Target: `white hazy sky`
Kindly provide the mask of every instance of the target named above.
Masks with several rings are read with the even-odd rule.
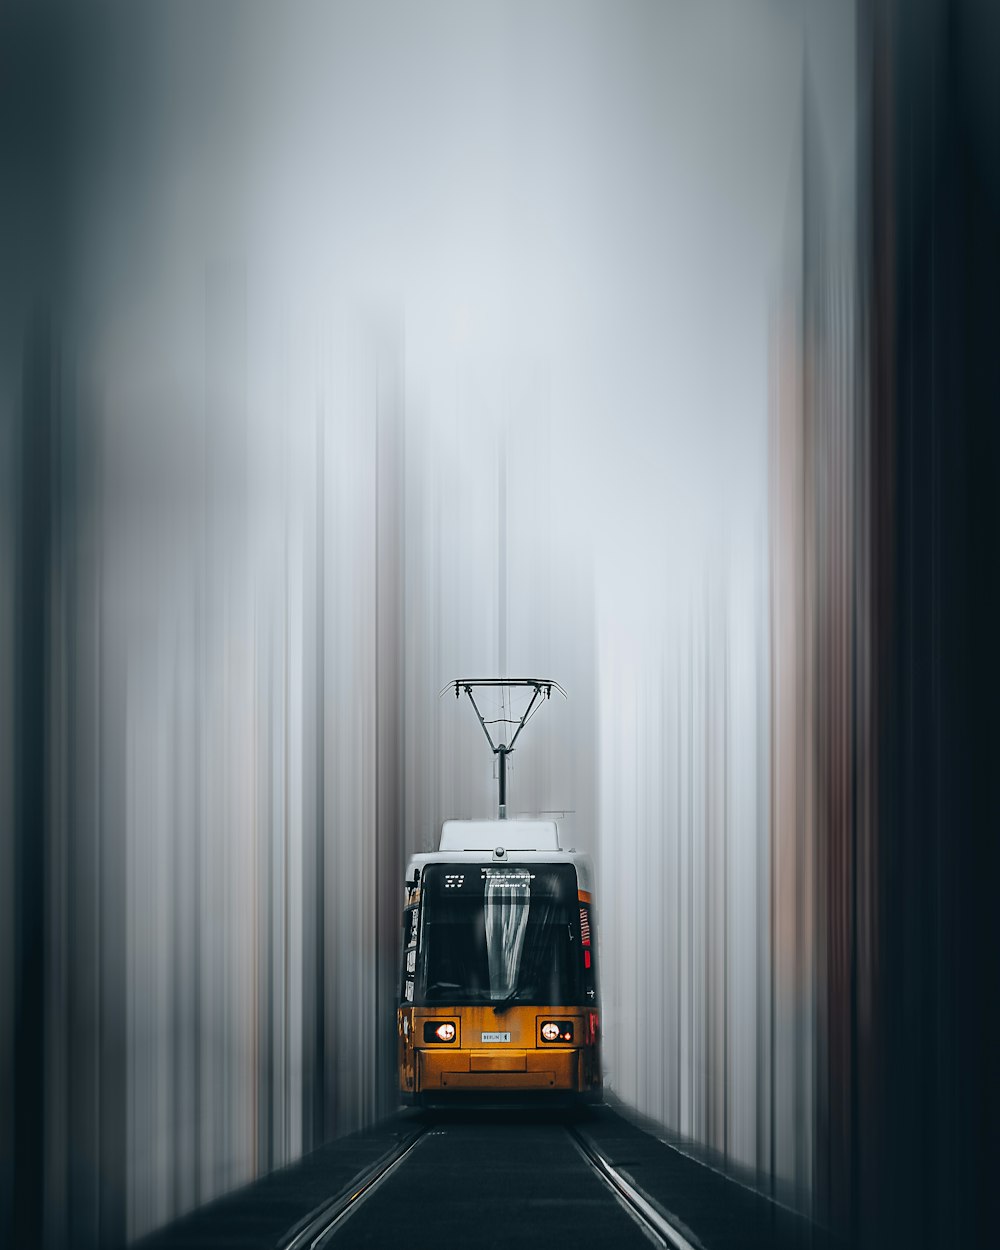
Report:
[[[811,75],[820,99],[848,96],[843,67],[850,64],[852,26],[815,5],[722,3],[270,6],[194,10],[165,7],[145,25],[144,66],[132,76],[130,109],[111,99],[97,104],[101,151],[87,248],[97,275],[89,290],[105,295],[109,272],[166,300],[171,286],[199,283],[202,257],[246,257],[249,291],[292,310],[297,324],[318,326],[332,298],[391,308],[403,320],[414,387],[447,388],[456,376],[478,378],[487,396],[518,372],[544,379],[544,410],[552,441],[554,505],[580,529],[599,564],[635,583],[652,562],[697,570],[707,550],[727,551],[764,525],[769,321],[799,209],[804,33],[812,29]],[[130,333],[135,305],[115,288],[106,334]],[[834,173],[843,174],[844,118],[827,109]],[[464,419],[496,425],[499,414],[486,403]]]

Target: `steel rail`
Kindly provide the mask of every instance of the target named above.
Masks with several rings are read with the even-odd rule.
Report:
[[[290,1230],[279,1244],[280,1250],[316,1250],[332,1236],[340,1225],[354,1213],[379,1185],[398,1168],[406,1157],[426,1137],[427,1129],[420,1129],[386,1152],[367,1169],[359,1173],[348,1186],[332,1199],[325,1200]]]
[[[612,1190],[619,1201],[654,1241],[673,1250],[702,1250],[701,1245],[676,1217],[668,1218],[668,1214],[653,1206],[647,1198],[618,1171],[587,1135],[567,1125],[567,1131],[578,1150],[605,1184]]]

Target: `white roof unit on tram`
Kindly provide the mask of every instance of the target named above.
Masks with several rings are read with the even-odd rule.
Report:
[[[508,851],[517,850],[547,851],[560,849],[557,823],[552,820],[509,819],[505,820],[448,820],[443,823],[439,847],[440,851],[492,851],[499,846]]]

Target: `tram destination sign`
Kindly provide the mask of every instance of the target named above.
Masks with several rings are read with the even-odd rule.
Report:
[[[481,1033],[481,1043],[509,1043],[512,1035],[508,1032],[487,1032],[485,1031]]]

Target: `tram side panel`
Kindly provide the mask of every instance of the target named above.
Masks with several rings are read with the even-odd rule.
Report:
[[[400,1091],[403,1102],[413,1104],[416,1095],[415,1058],[413,1039],[413,1003],[414,999],[420,915],[419,911],[420,891],[416,884],[406,883],[406,900],[402,921],[402,947],[400,997],[400,1004],[398,1012],[398,1044]]]

